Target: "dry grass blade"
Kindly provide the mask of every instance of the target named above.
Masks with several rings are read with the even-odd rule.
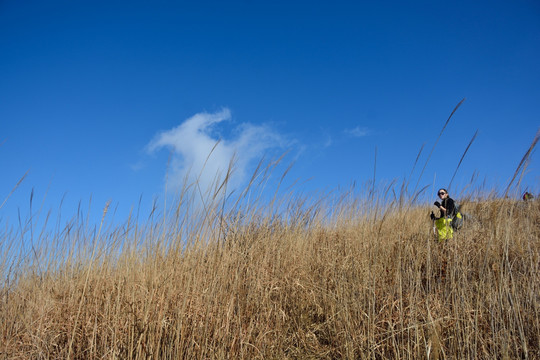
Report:
[[[418,178],[417,182],[413,191],[413,194],[416,193],[417,188],[425,170],[434,151],[438,143],[450,121],[452,117],[457,110],[462,104],[465,100],[465,98],[463,98],[455,107],[442,128],[439,135],[436,140],[428,156],[420,174]]]
[[[373,172],[372,187],[370,196],[373,197],[375,193],[376,176],[377,162],[377,147],[375,147],[374,158],[374,167]]]
[[[472,144],[476,138],[478,133],[478,129],[470,141],[463,154],[456,168],[454,173],[448,186],[448,190],[452,189],[451,188],[451,186],[459,168],[469,149]]]
[[[537,144],[540,138],[540,129],[539,129],[536,134],[532,142],[527,151],[521,160],[514,174],[505,191],[504,196],[505,197],[507,197],[512,184],[519,173],[523,166],[528,160],[533,150]]]
[[[408,195],[409,184],[415,169],[425,146],[425,143],[423,143],[419,150],[410,172],[409,176],[404,181],[401,187],[401,189],[400,193],[398,202],[400,207],[401,207]]]
[[[4,200],[0,206],[0,209],[4,206],[7,201],[11,196],[14,192],[20,185],[26,177],[28,174],[30,170],[27,170],[27,171],[20,179],[10,192],[6,198]]]
[[[420,157],[425,146],[425,143],[423,143],[418,153],[410,173],[409,178],[413,176],[412,175],[416,166],[418,163]]]

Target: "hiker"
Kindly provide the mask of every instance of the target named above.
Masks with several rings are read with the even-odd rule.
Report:
[[[525,201],[528,201],[534,199],[534,197],[531,193],[527,192],[526,191],[523,195],[522,199]]]
[[[440,211],[440,216],[436,217],[432,211],[431,214],[431,219],[435,220],[435,224],[439,241],[441,241],[454,238],[453,237],[452,219],[456,212],[456,208],[454,200],[450,198],[447,190],[443,188],[438,190],[438,195],[442,202],[436,201],[435,200],[434,204]]]

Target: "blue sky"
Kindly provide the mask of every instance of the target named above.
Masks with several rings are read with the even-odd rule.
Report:
[[[30,195],[34,190],[34,208],[46,197],[44,207],[56,209],[62,201],[66,218],[79,202],[101,208],[109,198],[122,218],[143,195],[144,205],[164,193],[166,171],[172,188],[191,170],[198,170],[216,141],[221,140],[205,170],[204,179],[212,178],[211,172],[221,171],[236,150],[238,163],[234,186],[241,186],[261,155],[275,156],[289,150],[286,161],[295,163],[288,177],[308,181],[301,186],[307,191],[325,191],[371,181],[377,153],[376,181],[382,184],[409,176],[420,147],[425,146],[413,176],[414,184],[447,118],[461,99],[467,98],[450,121],[419,182],[420,187],[447,186],[464,151],[477,130],[478,134],[451,185],[459,192],[475,176],[475,185],[503,191],[540,126],[540,2],[532,0],[435,2],[293,1],[23,1],[5,0],[0,2],[0,201],[4,201],[19,179],[28,171],[28,175],[0,210],[0,222],[16,223],[18,211],[27,216]],[[520,189],[540,190],[538,154],[533,153]]]

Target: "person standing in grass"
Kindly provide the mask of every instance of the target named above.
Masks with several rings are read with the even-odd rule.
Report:
[[[437,231],[439,241],[441,241],[453,238],[452,219],[455,215],[456,209],[454,200],[450,198],[447,190],[443,188],[438,190],[438,195],[442,202],[436,201],[435,200],[434,204],[440,211],[440,216],[436,217],[432,211],[431,215],[431,219],[435,220],[435,224]]]

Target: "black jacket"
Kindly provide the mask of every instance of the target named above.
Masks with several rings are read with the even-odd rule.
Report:
[[[455,204],[454,200],[449,197],[445,198],[447,199],[442,200],[441,205],[443,207],[446,209],[446,217],[450,217],[450,218],[454,217],[456,211]],[[444,211],[440,210],[440,216],[439,218],[445,217],[445,215]]]

